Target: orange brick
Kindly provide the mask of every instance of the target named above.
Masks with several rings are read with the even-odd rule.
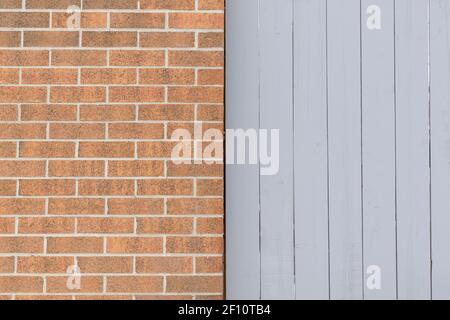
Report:
[[[34,177],[45,176],[45,161],[23,161],[9,160],[7,161],[0,161],[0,176],[5,177]]]
[[[29,300],[36,301],[34,300],[41,301],[68,300],[72,300],[72,296],[64,295],[16,295],[15,298],[15,300],[22,300],[31,301]]]
[[[133,28],[142,29],[146,28],[161,29],[165,28],[165,13],[111,13],[111,28]]]
[[[74,264],[74,259],[71,257],[17,257],[17,272],[20,273],[66,273],[68,267]]]
[[[21,105],[21,120],[24,121],[72,121],[76,120],[76,116],[77,110],[76,106],[60,105]]]
[[[19,82],[19,70],[17,69],[3,68],[1,69],[0,70],[0,84],[18,84]],[[1,45],[1,38],[0,40],[0,47]]]
[[[77,47],[79,44],[79,32],[69,31],[25,31],[24,34],[24,46],[27,47]]]
[[[102,196],[111,195],[134,195],[134,180],[80,180],[79,183],[79,191],[80,195],[96,195]]]
[[[223,278],[220,276],[167,276],[167,292],[175,292],[179,293],[186,292],[211,293],[219,293],[223,292]]]
[[[22,0],[4,0],[0,2],[0,8],[3,9],[21,9],[22,7]]]
[[[49,14],[42,12],[0,12],[0,27],[3,28],[49,28]]]
[[[12,50],[0,50],[0,65],[3,66],[48,66],[49,62],[49,52],[47,51],[34,50],[30,51]]]
[[[19,32],[7,31],[4,31],[0,32],[0,47],[20,47],[21,39],[21,35]],[[1,14],[0,12],[0,16],[1,18]]]
[[[43,87],[13,87],[5,86],[0,88],[0,100],[4,103],[34,103],[45,102],[47,98],[47,88]]]
[[[197,233],[202,234],[223,234],[224,232],[224,223],[223,218],[198,218],[196,222],[196,227]]]
[[[151,276],[118,276],[114,277],[107,277],[107,291],[115,293],[124,293],[128,292],[133,293],[145,293],[162,292],[163,288],[163,277]]]
[[[80,23],[81,28],[107,28],[107,14],[99,12],[81,12]],[[68,28],[68,20],[73,13],[57,12],[53,12],[52,15],[52,28]]]
[[[165,294],[163,295],[140,295],[135,297],[135,300],[153,301],[164,300],[193,300],[194,297],[190,295],[178,295],[180,294],[174,295],[169,295]]]
[[[136,161],[110,161],[108,164],[108,176],[115,177],[134,177],[157,176],[164,176],[164,161],[148,161],[138,160]]]
[[[177,199],[168,199],[168,214],[173,214],[223,214],[223,199],[213,199],[191,198],[179,198]]]
[[[142,143],[138,143],[138,156],[142,158],[152,158],[171,157],[172,150],[176,146],[177,142],[140,142]]]
[[[198,165],[192,164],[194,165],[186,164],[176,164],[172,162],[168,162],[168,175],[176,177],[192,176],[213,177],[222,177],[224,173],[224,169],[223,165],[219,164],[204,164]]]
[[[25,196],[56,196],[75,195],[75,180],[46,180],[42,179],[40,180],[20,180],[19,187],[19,194]]]
[[[0,139],[41,139],[45,138],[46,134],[46,126],[43,124],[4,124],[0,123]]]
[[[103,253],[103,239],[98,237],[94,238],[86,237],[51,237],[47,239],[47,249],[49,254],[62,253]]]
[[[195,34],[191,32],[141,32],[140,35],[140,47],[147,48],[190,48],[195,46]]]
[[[108,214],[113,215],[141,215],[162,214],[164,210],[164,206],[163,199],[141,199],[136,198],[132,199],[108,199]]]
[[[169,51],[169,65],[172,66],[197,67],[222,67],[224,64],[224,59],[223,52],[219,51]]]
[[[45,199],[15,199],[11,198],[9,199],[0,199],[0,214],[5,215],[15,215],[36,214],[43,214],[45,211]]]
[[[196,257],[195,260],[195,264],[196,272],[199,273],[222,273],[224,268],[224,264],[223,259],[222,257]]]
[[[169,121],[171,120],[176,121],[190,121],[194,120],[194,107],[191,105],[140,105],[139,108],[139,120],[145,120],[143,121],[151,120],[156,121],[154,120]]]
[[[104,161],[55,161],[49,161],[49,171],[48,175],[52,177],[97,177],[104,176],[105,170],[105,165]]]
[[[73,69],[50,69],[22,69],[22,83],[27,84],[77,84],[77,70]]]
[[[133,300],[133,296],[131,295],[95,295],[95,300],[117,301],[118,300]],[[74,296],[75,300],[89,300],[89,301],[93,300],[93,299],[92,295],[76,295]]]
[[[183,85],[194,84],[195,78],[195,71],[192,69],[141,69],[139,74],[140,84],[147,84],[162,85],[166,84],[179,85]]]
[[[44,244],[43,238],[35,237],[2,237],[0,244],[0,253],[12,253],[16,254],[25,253],[42,253]]]
[[[82,69],[81,76],[81,83],[86,84],[136,84],[137,80],[137,73],[135,69],[128,69],[112,68],[107,69]]]
[[[139,273],[188,273],[192,273],[193,269],[193,263],[191,257],[162,257],[138,257],[136,260],[136,271]]]
[[[102,66],[106,65],[106,51],[94,50],[53,50],[52,53],[52,65],[57,66]],[[1,60],[1,54],[0,56],[0,62]],[[47,65],[48,63],[48,57],[47,59]]]
[[[51,139],[61,139],[65,140],[70,139],[80,140],[89,139],[104,139],[106,132],[105,133],[106,128],[104,124],[81,124],[77,123],[73,124],[57,124],[50,124],[50,133],[49,135]]]
[[[0,288],[3,293],[43,293],[43,277],[19,276],[0,276]]]
[[[77,260],[80,270],[83,274],[88,273],[133,273],[133,257],[78,257]]]
[[[199,5],[198,5],[200,10],[224,10],[224,0],[199,0]]]
[[[222,70],[217,70],[214,69],[210,70],[199,70],[198,73],[198,84],[201,85],[223,85],[224,83],[224,71]]]
[[[191,234],[193,230],[193,218],[139,218],[137,221],[137,232],[140,234]]]
[[[18,114],[18,110],[16,105],[4,105],[0,106],[0,121],[16,121],[17,119]]]
[[[191,10],[195,9],[195,0],[141,0],[141,9],[158,9],[179,10]]]
[[[13,273],[14,271],[14,257],[0,257],[0,273]]]
[[[5,234],[10,234],[15,232],[15,219],[13,218],[0,218],[0,233]]]
[[[92,158],[130,158],[134,157],[134,143],[130,142],[80,142],[80,157]]]
[[[69,198],[65,199],[57,198],[50,198],[48,208],[48,213],[54,215],[99,215],[104,214],[105,210],[105,199],[85,199],[87,198],[79,199]]]
[[[83,8],[86,9],[137,9],[138,7],[138,0],[84,0],[83,4]]]
[[[108,134],[109,138],[114,139],[160,139],[164,138],[164,125],[151,123],[152,124],[134,123],[116,123],[109,125],[109,130]]]
[[[81,0],[27,0],[26,3],[26,8],[29,9],[66,9],[70,6],[74,5],[80,7],[81,7]]]
[[[89,105],[85,106],[80,106],[80,121],[109,121],[113,122],[118,121],[131,121],[135,120],[135,106],[131,105],[113,106],[105,106]]]
[[[133,233],[134,231],[134,219],[130,218],[79,218],[78,221],[77,231],[80,233],[112,233],[116,234]]]
[[[142,180],[138,181],[138,194],[141,195],[193,195],[193,180],[189,179],[182,180],[174,179],[154,179],[150,180]]]
[[[104,47],[108,48],[115,47],[135,47],[137,44],[137,33],[135,32],[100,31],[99,31],[83,31],[82,46],[85,47]]]
[[[141,51],[133,50],[120,50],[114,51],[114,50],[110,52],[110,65],[113,66],[165,66],[165,55],[164,51],[147,51],[139,50]],[[1,54],[0,56],[0,62],[1,60]]]
[[[12,158],[16,157],[16,148],[17,150],[16,143],[14,142],[0,142],[0,157],[3,158]]]
[[[224,40],[224,33],[220,32],[210,32],[206,33],[200,33],[199,36],[198,44],[199,48],[224,48],[225,45]]]
[[[199,196],[222,196],[224,192],[224,181],[221,179],[197,179],[196,194]]]
[[[51,102],[56,103],[65,103],[69,102],[74,103],[84,103],[105,102],[105,94],[106,92],[104,87],[52,87],[50,91],[50,96]]]
[[[169,13],[169,27],[179,29],[224,29],[224,15],[221,13]]]
[[[168,93],[169,97],[169,102],[202,103],[224,103],[224,93],[222,87],[169,87]]]
[[[16,194],[16,180],[0,180],[0,195],[3,196],[15,196]]]
[[[75,152],[75,144],[71,142],[20,142],[19,152],[21,157],[28,158],[69,158],[74,156]]]
[[[221,105],[200,105],[197,110],[197,120],[202,121],[223,121],[224,119],[224,107]]]
[[[201,237],[168,237],[166,247],[168,253],[202,253],[206,254],[208,253],[215,254],[219,254],[223,253],[223,238]]]
[[[121,102],[125,103],[130,102],[139,102],[143,103],[150,102],[163,102],[165,97],[164,94],[164,88],[160,87],[110,87],[109,98],[111,102]]]
[[[46,285],[47,293],[99,293],[103,292],[103,278],[96,276],[97,277],[91,276],[80,276],[80,289],[69,289],[67,285],[68,280],[69,280],[67,276],[63,277],[55,277],[51,276],[46,278]]]
[[[127,237],[112,237],[107,239],[107,252],[115,254],[146,253],[162,253],[163,246],[162,238]]]

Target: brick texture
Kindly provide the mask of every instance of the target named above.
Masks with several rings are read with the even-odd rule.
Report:
[[[172,132],[180,128],[194,134],[194,123],[202,121],[203,131],[212,128],[223,130],[224,72],[224,0],[0,0],[0,299],[31,300],[76,300],[219,299],[223,298],[224,282],[223,250],[224,242],[223,164],[187,163],[180,165],[172,161],[171,154],[177,142],[171,139]],[[68,286],[74,265],[81,271],[80,288]],[[66,9],[74,5],[82,8],[79,19],[81,25],[73,27],[73,17]]]

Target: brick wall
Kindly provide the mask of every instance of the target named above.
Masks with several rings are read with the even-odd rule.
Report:
[[[169,141],[174,130],[184,128],[193,131],[194,121],[203,121],[203,127],[223,129],[223,0],[0,0],[0,299],[89,299],[112,298],[137,299],[196,299],[221,298],[223,291],[223,166],[219,164],[174,164],[170,158],[174,142]],[[65,12],[71,4],[81,7],[81,28],[67,28],[67,22],[77,14]],[[79,267],[81,279],[75,272]]]

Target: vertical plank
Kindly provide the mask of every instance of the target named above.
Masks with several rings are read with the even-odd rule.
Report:
[[[295,295],[294,266],[293,203],[293,133],[292,50],[292,0],[260,0],[260,69],[261,79],[260,125],[261,129],[278,129],[280,134],[278,155],[272,154],[272,157],[279,157],[279,171],[273,175],[262,175],[260,179],[261,227],[261,285],[262,299],[293,299]],[[260,144],[271,145],[266,141],[261,139]]]
[[[431,299],[431,285],[430,281],[431,271],[430,240],[430,198],[429,127],[428,61],[428,0],[396,0],[395,14],[396,46],[396,116],[397,158],[397,222],[398,278],[398,298],[404,300]]]
[[[440,0],[431,0],[430,11],[430,64],[431,86],[431,119],[432,173],[431,183],[432,197],[431,201],[432,223],[432,293],[433,299],[450,299],[450,256],[449,252],[450,234],[450,178],[450,69],[450,2]]]
[[[226,279],[227,299],[260,299],[260,253],[259,214],[259,165],[226,165],[226,263],[227,275]],[[227,129],[259,129],[259,59],[258,0],[227,0],[227,21],[226,34],[227,46],[226,57],[227,61],[226,68],[227,77],[226,82],[226,99],[227,103],[226,122]]]
[[[329,0],[328,5],[328,124],[329,154],[329,198],[330,242],[330,279],[331,299],[362,299],[362,236],[361,229],[362,225],[361,216],[361,88],[360,79],[361,71],[360,48],[360,0],[347,0],[343,1]]]
[[[326,34],[326,0],[299,0],[294,2],[294,129],[295,195],[295,238],[296,298],[301,300],[322,299],[329,299],[328,225],[327,133],[327,91]]]
[[[368,271],[369,267],[376,266],[381,272],[381,289],[371,289],[365,285],[365,299],[396,299],[396,193],[395,184],[396,180],[395,133],[394,60],[394,0],[362,0],[362,108],[363,166],[363,214],[364,272]],[[379,6],[381,17],[381,29],[370,30],[367,25],[367,21],[370,16],[367,12],[367,8],[374,5]]]

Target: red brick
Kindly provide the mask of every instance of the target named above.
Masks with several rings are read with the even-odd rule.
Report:
[[[108,134],[109,138],[114,139],[160,139],[164,138],[164,128],[163,124],[158,124],[150,123],[152,124],[134,123],[115,123],[109,125],[109,129]]]
[[[103,124],[78,124],[80,123],[62,124],[56,123],[54,124],[50,124],[50,139],[77,140],[104,139],[106,132],[106,126]]]
[[[78,233],[98,233],[96,234],[105,233],[121,234],[128,233],[134,233],[134,219],[128,218],[79,218],[77,228]]]
[[[45,211],[45,199],[18,199],[11,198],[9,199],[0,199],[0,215],[23,215],[43,214]]]
[[[220,257],[196,257],[195,260],[195,268],[197,273],[222,273],[224,269],[224,266],[223,257],[219,256]]]
[[[153,238],[133,237],[110,237],[107,241],[107,252],[115,254],[146,253],[162,253],[163,245],[162,238],[158,238],[154,237]]]
[[[89,105],[85,106],[80,106],[80,121],[109,121],[113,122],[120,121],[131,121],[135,120],[135,106],[131,105],[127,105],[113,106],[114,105],[106,106]]]
[[[68,267],[74,264],[74,259],[71,257],[39,257],[18,257],[17,263],[17,267],[18,273],[66,273]]]
[[[77,47],[79,44],[79,32],[69,31],[25,31],[24,34],[24,47]]]
[[[50,91],[50,98],[52,103],[84,103],[105,102],[106,96],[106,91],[104,87],[52,87]]]
[[[194,107],[191,105],[140,105],[139,108],[139,120],[143,120],[146,121],[150,120],[154,121],[158,120],[165,121],[194,121]]]
[[[21,142],[19,149],[20,157],[29,158],[69,158],[74,156],[75,152],[75,144],[72,142]]]
[[[94,238],[88,237],[50,237],[47,241],[47,249],[49,254],[62,253],[103,253],[103,239],[98,237]]]
[[[0,65],[3,66],[49,66],[49,52],[47,51],[36,50],[28,51],[22,50],[24,51],[18,50],[0,50]]]
[[[75,195],[75,180],[50,180],[42,179],[40,180],[20,180],[19,187],[19,194],[25,196],[62,196]]]
[[[91,158],[130,158],[134,157],[134,143],[128,142],[81,142],[79,152],[80,157]]]
[[[15,196],[16,194],[16,187],[17,183],[16,180],[0,180],[0,196]]]
[[[104,161],[58,161],[49,161],[49,171],[48,175],[52,177],[97,177],[104,176],[105,172],[105,165]]]
[[[15,87],[5,86],[0,88],[0,100],[4,103],[34,103],[45,102],[47,98],[47,88],[43,87]]]
[[[104,47],[108,48],[115,47],[135,47],[137,44],[137,32],[128,32],[106,31],[83,31],[82,46],[85,47]]]
[[[173,274],[192,273],[193,267],[192,257],[162,257],[138,257],[136,260],[136,269],[137,273],[169,273]]]
[[[12,253],[16,254],[25,253],[42,253],[44,246],[43,238],[37,237],[33,237],[27,236],[29,237],[2,237],[0,244],[0,253]]]
[[[13,218],[0,218],[0,233],[3,234],[11,234],[15,232],[15,219]]]
[[[0,273],[13,273],[14,271],[14,257],[0,257]]]
[[[223,67],[224,63],[224,57],[222,51],[169,51],[169,66],[192,67]]]
[[[193,230],[193,218],[139,218],[137,221],[137,232],[140,234],[191,234]]]
[[[180,102],[191,103],[224,103],[224,92],[222,87],[169,87],[168,96],[169,102],[174,103]]]
[[[108,214],[113,215],[143,215],[162,214],[164,209],[163,199],[143,199],[136,198],[132,199],[108,199]]]
[[[109,96],[110,102],[124,103],[135,102],[139,102],[143,103],[150,102],[160,102],[164,101],[164,88],[160,87],[110,87],[110,94]]]
[[[200,10],[224,10],[224,1],[226,0],[199,0],[199,5],[198,5]]]
[[[132,273],[133,269],[133,257],[78,257],[77,260],[80,270],[83,274],[90,273]]]
[[[223,291],[223,278],[220,276],[167,276],[167,291],[180,293],[187,292],[210,293],[219,293]]]
[[[191,32],[141,32],[140,35],[140,47],[147,48],[190,48],[195,46],[195,34]]]
[[[73,69],[60,69],[48,68],[44,69],[22,69],[22,83],[27,84],[77,84],[77,70]]]
[[[0,47],[20,47],[21,41],[21,35],[19,32],[7,31],[4,31],[0,32]],[[1,18],[1,13],[0,16]]]
[[[115,177],[141,177],[150,176],[148,177],[163,176],[164,174],[164,161],[151,161],[137,160],[135,161],[110,161],[108,165],[108,176]]]
[[[53,198],[49,200],[49,204],[48,213],[54,215],[99,215],[104,214],[105,210],[105,199],[90,199],[84,198],[80,199],[74,198]]]
[[[198,218],[196,222],[196,230],[198,234],[216,234],[220,235],[224,233],[224,223],[223,218]]]
[[[87,196],[91,195],[100,196],[104,196],[111,195],[109,196],[118,195],[134,195],[134,180],[80,180],[79,183],[79,194]]]
[[[164,51],[160,51],[126,50],[114,50],[110,52],[110,65],[113,66],[164,66],[165,62],[165,55]],[[1,54],[0,56],[0,62],[1,60]]]
[[[29,9],[66,9],[70,6],[76,5],[75,6],[81,7],[81,0],[27,0],[26,4],[26,8]]]
[[[118,276],[114,277],[107,277],[107,291],[115,293],[145,293],[162,292],[163,288],[163,277],[151,276]]]
[[[21,105],[21,120],[24,121],[72,121],[76,120],[76,116],[77,110],[76,106],[64,105]]]
[[[0,161],[0,176],[5,177],[37,177],[45,175],[45,161],[23,161],[9,160],[7,161]]]
[[[21,276],[0,276],[0,288],[3,293],[15,293],[13,294],[22,293],[43,293],[43,277]]]
[[[49,13],[41,12],[0,12],[0,27],[3,28],[49,28]]]
[[[32,217],[27,218],[19,218],[19,233],[24,234],[56,234],[73,233],[75,230],[75,220],[70,218],[66,218]]]
[[[186,29],[224,29],[224,17],[223,13],[169,13],[169,28]]]
[[[108,68],[110,69],[82,69],[81,76],[81,83],[86,84],[136,84],[137,80],[137,71],[134,69],[132,69]]]
[[[143,29],[148,28],[157,29],[161,29],[165,28],[165,13],[111,13],[111,28],[132,28]]]
[[[138,194],[141,195],[193,195],[193,180],[189,179],[179,180],[181,179],[154,179],[150,180],[142,180],[138,181]]]
[[[168,199],[168,213],[172,214],[223,214],[223,203],[222,199],[214,199],[192,198],[180,198],[176,199]]]
[[[168,237],[166,246],[168,253],[202,253],[221,254],[223,251],[223,238],[201,237]]]
[[[83,4],[83,8],[86,9],[137,9],[138,7],[138,0],[84,0]]]
[[[180,10],[191,10],[195,9],[195,0],[141,0],[141,9],[159,9]]]
[[[141,69],[139,74],[140,84],[163,85],[185,85],[194,84],[195,78],[195,73],[193,69]]]
[[[89,276],[80,276],[80,289],[69,289],[67,285],[68,280],[69,280],[67,276],[63,277],[47,277],[46,286],[48,293],[99,293],[103,292],[103,277],[95,276],[97,277]]]
[[[51,64],[54,66],[102,66],[106,65],[106,51],[94,50],[53,50],[52,53],[52,60]],[[0,55],[0,62],[1,60],[1,53]],[[48,57],[47,62],[48,64]]]

